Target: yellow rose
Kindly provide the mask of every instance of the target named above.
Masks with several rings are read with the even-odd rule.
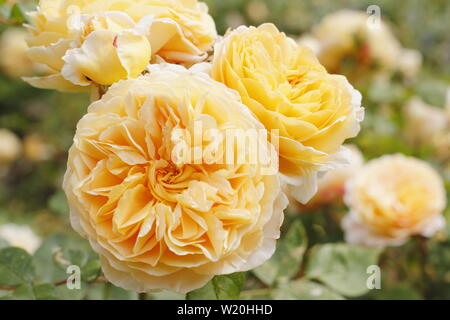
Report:
[[[446,110],[435,106],[429,105],[420,99],[421,98],[414,97],[405,105],[404,112],[406,125],[404,131],[406,137],[410,143],[416,146],[431,146],[433,149],[433,154],[439,159],[443,161],[449,161],[450,157],[450,117],[449,108]]]
[[[445,226],[445,220],[442,213],[446,205],[446,195],[443,183],[439,175],[426,162],[413,158],[409,158],[402,155],[389,155],[369,162],[360,170],[348,184],[345,200],[350,209],[349,214],[344,218],[342,226],[346,233],[346,240],[351,243],[379,247],[387,245],[402,245],[411,235],[419,235],[430,237]]]
[[[30,58],[34,61],[48,66],[52,71],[49,76],[24,79],[35,87],[69,91],[81,90],[93,84],[109,86],[120,80],[134,78],[140,75],[151,61],[156,61],[158,57],[172,63],[191,64],[204,60],[217,34],[213,20],[208,14],[207,6],[194,0],[136,0],[41,0],[38,11],[31,13],[32,24],[29,28],[31,34],[28,40]]]
[[[236,93],[202,73],[189,71],[180,66],[168,65],[153,65],[149,75],[117,83],[98,101],[91,105],[87,114],[79,123],[71,150],[63,186],[70,204],[72,225],[80,234],[89,239],[93,247],[100,255],[105,276],[117,286],[141,292],[156,289],[168,289],[183,293],[201,287],[215,275],[248,270],[260,265],[273,254],[287,200],[282,192],[278,174],[262,175],[261,163],[247,164],[229,164],[177,161],[184,158],[175,149],[186,132],[192,134],[194,151],[204,148],[203,140],[197,141],[196,123],[200,122],[206,128],[220,132],[230,129],[242,130],[253,129],[265,130],[242,103]],[[266,157],[273,147],[265,139],[261,151]]]
[[[323,177],[319,178],[318,185],[318,191],[316,194],[306,206],[299,206],[300,211],[307,210],[322,205],[342,202],[345,192],[345,185],[358,171],[364,163],[364,159],[360,150],[354,145],[345,145],[349,153],[347,158],[349,163],[339,168],[326,172]]]
[[[355,80],[361,78],[369,70],[376,68],[380,71],[390,71],[399,70],[409,77],[414,76],[419,70],[422,62],[421,55],[418,51],[404,50],[392,32],[388,24],[381,20],[376,21],[376,16],[370,16],[366,12],[350,10],[341,10],[325,16],[319,24],[313,28],[312,35],[320,44],[320,49],[318,55],[320,61],[330,72],[345,73]]]
[[[10,163],[14,161],[18,158],[20,154],[22,149],[22,145],[20,140],[15,134],[10,131],[6,129],[0,129],[0,164],[6,164]]]
[[[293,196],[302,203],[306,202],[317,192],[317,173],[334,168],[338,164],[344,161],[341,145],[348,138],[356,136],[360,128],[359,123],[364,117],[360,93],[352,88],[344,76],[330,75],[307,47],[300,46],[271,24],[264,24],[259,27],[241,27],[227,34],[223,40],[216,45],[212,69],[212,77],[239,92],[244,102],[271,133],[279,133],[280,171],[292,187]]]
[[[408,140],[412,143],[421,145],[428,144],[433,141],[433,139],[441,133],[450,130],[450,119],[447,118],[446,113],[444,109],[429,105],[419,98],[415,97],[406,103],[404,110],[406,127],[405,128],[405,133]]]
[[[13,78],[19,78],[23,76],[29,76],[44,70],[41,66],[31,61],[26,53],[28,48],[25,39],[28,34],[26,30],[19,28],[9,28],[0,35],[0,68],[4,73]]]

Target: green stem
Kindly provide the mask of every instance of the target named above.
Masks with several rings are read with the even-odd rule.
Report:
[[[417,237],[417,243],[419,250],[419,262],[421,277],[421,287],[425,297],[428,291],[428,286],[431,280],[427,269],[428,259],[428,255],[429,251],[428,246],[428,239],[424,237]]]
[[[139,300],[147,300],[147,293],[143,292],[145,293],[139,293]]]

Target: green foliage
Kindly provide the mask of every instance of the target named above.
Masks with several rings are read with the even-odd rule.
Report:
[[[345,299],[335,292],[328,288],[324,286],[317,283],[305,280],[298,280],[290,283],[285,286],[275,289],[273,293],[272,292],[272,297],[277,300],[340,300]]]
[[[32,261],[32,257],[25,251],[23,249],[17,248],[8,247],[0,250],[0,285],[5,286],[16,286],[22,284],[26,284],[32,281],[34,277],[34,269]]]
[[[83,281],[94,281],[100,273],[100,265],[98,260],[98,256],[94,253],[87,242],[75,236],[55,235],[45,240],[41,246],[36,252],[34,256],[34,263],[37,274],[37,280],[41,282],[56,282],[68,278],[66,271],[68,266],[72,265],[76,265],[80,267]]]
[[[203,287],[199,289],[193,291],[187,294],[186,299],[191,300],[234,300],[239,299],[240,293],[244,283],[245,279],[245,273],[237,273],[229,275],[216,276]]]
[[[0,0],[0,17],[7,19],[8,24],[15,25],[20,25],[23,23],[29,22],[28,19],[27,13],[31,11],[35,10],[36,6],[37,6],[37,2],[31,0],[24,2],[14,3],[11,7],[6,0]]]
[[[8,247],[9,247],[9,243],[5,240],[1,238],[0,239],[0,249],[2,249]]]
[[[363,295],[369,290],[367,286],[367,268],[372,265],[376,265],[380,254],[380,250],[369,249],[365,248],[352,246],[344,244],[327,244],[314,247],[307,266],[306,277],[309,279],[319,280],[342,295],[350,297],[355,297]]]
[[[187,295],[181,294],[166,290],[163,290],[158,292],[153,292],[147,293],[148,298],[151,300],[185,300],[186,296]]]
[[[288,281],[294,277],[299,271],[307,245],[306,232],[300,220],[296,220],[290,227],[286,235],[278,242],[276,251],[272,258],[260,267],[253,270],[254,274],[263,282],[270,287],[275,284],[275,282],[283,283]]]
[[[423,299],[422,295],[414,288],[407,284],[400,284],[393,287],[388,288],[384,288],[381,290],[375,290],[371,292],[370,297],[377,300],[419,300]]]
[[[18,23],[22,23],[26,21],[25,14],[22,10],[19,4],[15,4],[11,9],[10,14],[10,19]]]

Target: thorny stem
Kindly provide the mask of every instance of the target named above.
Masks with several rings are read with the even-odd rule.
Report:
[[[0,286],[0,290],[14,290],[18,287],[16,286]],[[96,279],[95,283],[106,283],[108,282],[106,278],[102,276]],[[67,283],[68,279],[64,279],[66,280],[63,280],[52,283],[54,286],[58,286],[63,285]]]

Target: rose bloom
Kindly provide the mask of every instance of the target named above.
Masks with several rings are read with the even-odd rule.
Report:
[[[450,117],[447,117],[446,110],[428,104],[416,97],[408,101],[404,109],[406,127],[405,128],[405,134],[407,138],[411,143],[420,145],[432,143],[433,139],[441,133],[450,130]]]
[[[309,48],[301,46],[281,32],[272,24],[264,24],[259,27],[241,27],[227,34],[223,40],[216,45],[212,69],[213,78],[238,91],[244,102],[272,134],[278,134],[280,159],[280,171],[290,187],[293,196],[302,203],[308,202],[317,190],[317,172],[331,169],[345,162],[342,144],[348,138],[356,136],[360,129],[359,122],[363,120],[364,111],[361,107],[361,95],[348,82],[344,76],[330,75],[318,61]]]
[[[19,156],[22,150],[22,145],[20,140],[15,134],[10,131],[6,129],[0,129],[0,164],[7,164],[12,162],[16,160]]]
[[[0,225],[0,238],[8,242],[8,244],[14,247],[21,248],[28,252],[29,254],[33,254],[37,249],[40,245],[42,241],[33,231],[30,227],[9,223],[7,224]]]
[[[28,33],[25,29],[19,28],[9,28],[0,35],[0,68],[4,73],[12,78],[19,78],[23,76],[29,76],[44,71],[43,66],[32,62],[27,55],[27,50],[28,48],[25,39]]]
[[[312,35],[320,44],[319,59],[330,72],[345,73],[355,80],[361,77],[367,70],[388,71],[400,70],[408,77],[412,77],[419,71],[422,61],[420,52],[411,50],[403,49],[401,45],[392,32],[388,24],[381,20],[377,26],[373,16],[369,16],[366,12],[350,10],[341,10],[325,16],[319,24],[313,28]]]
[[[445,220],[442,213],[446,206],[446,195],[443,183],[439,175],[426,162],[413,158],[406,157],[402,155],[388,155],[369,162],[359,171],[349,183],[345,199],[350,211],[343,221],[342,226],[346,234],[346,239],[348,243],[379,247],[390,245],[400,245],[407,241],[410,236],[419,235],[430,237],[445,226]]]
[[[207,5],[195,0],[41,0],[37,11],[31,14],[32,25],[28,27],[31,34],[28,40],[30,58],[34,61],[47,65],[52,71],[48,76],[29,78],[25,80],[35,87],[68,91],[80,90],[93,84],[108,86],[122,79],[134,78],[140,75],[151,61],[162,59],[172,63],[191,64],[204,60],[217,34],[214,22],[209,15]]]
[[[114,284],[123,288],[141,292],[156,289],[168,289],[183,293],[202,287],[215,275],[232,273],[255,268],[270,258],[274,251],[287,200],[282,192],[278,174],[262,176],[260,163],[234,165],[200,161],[195,164],[175,161],[181,157],[175,149],[181,128],[195,135],[195,124],[198,120],[207,128],[221,131],[228,129],[264,129],[243,104],[236,93],[202,73],[189,71],[178,65],[151,66],[150,74],[115,84],[101,99],[90,106],[88,113],[79,123],[69,157],[64,186],[71,209],[72,226],[91,242],[92,246],[100,255],[105,276]],[[267,147],[259,151],[267,156],[273,145],[266,143]],[[193,148],[202,148],[202,141],[194,140]]]
[[[28,135],[24,138],[23,145],[24,157],[33,162],[37,162],[50,160],[53,156],[55,152],[54,147],[46,141],[43,137],[38,134],[32,134]]]
[[[307,205],[303,205],[297,206],[300,211],[303,211],[314,208],[318,206],[323,205],[342,202],[345,192],[346,183],[357,173],[364,163],[364,159],[360,150],[354,145],[345,145],[349,153],[348,158],[348,164],[325,173],[318,181],[318,191],[314,197],[309,201]]]
[[[410,100],[405,106],[404,110],[405,118],[405,126],[404,133],[408,141],[415,146],[431,146],[433,149],[433,153],[436,158],[445,162],[449,161],[450,157],[450,108],[448,107],[445,109],[430,105],[426,103],[419,98],[415,97]]]

